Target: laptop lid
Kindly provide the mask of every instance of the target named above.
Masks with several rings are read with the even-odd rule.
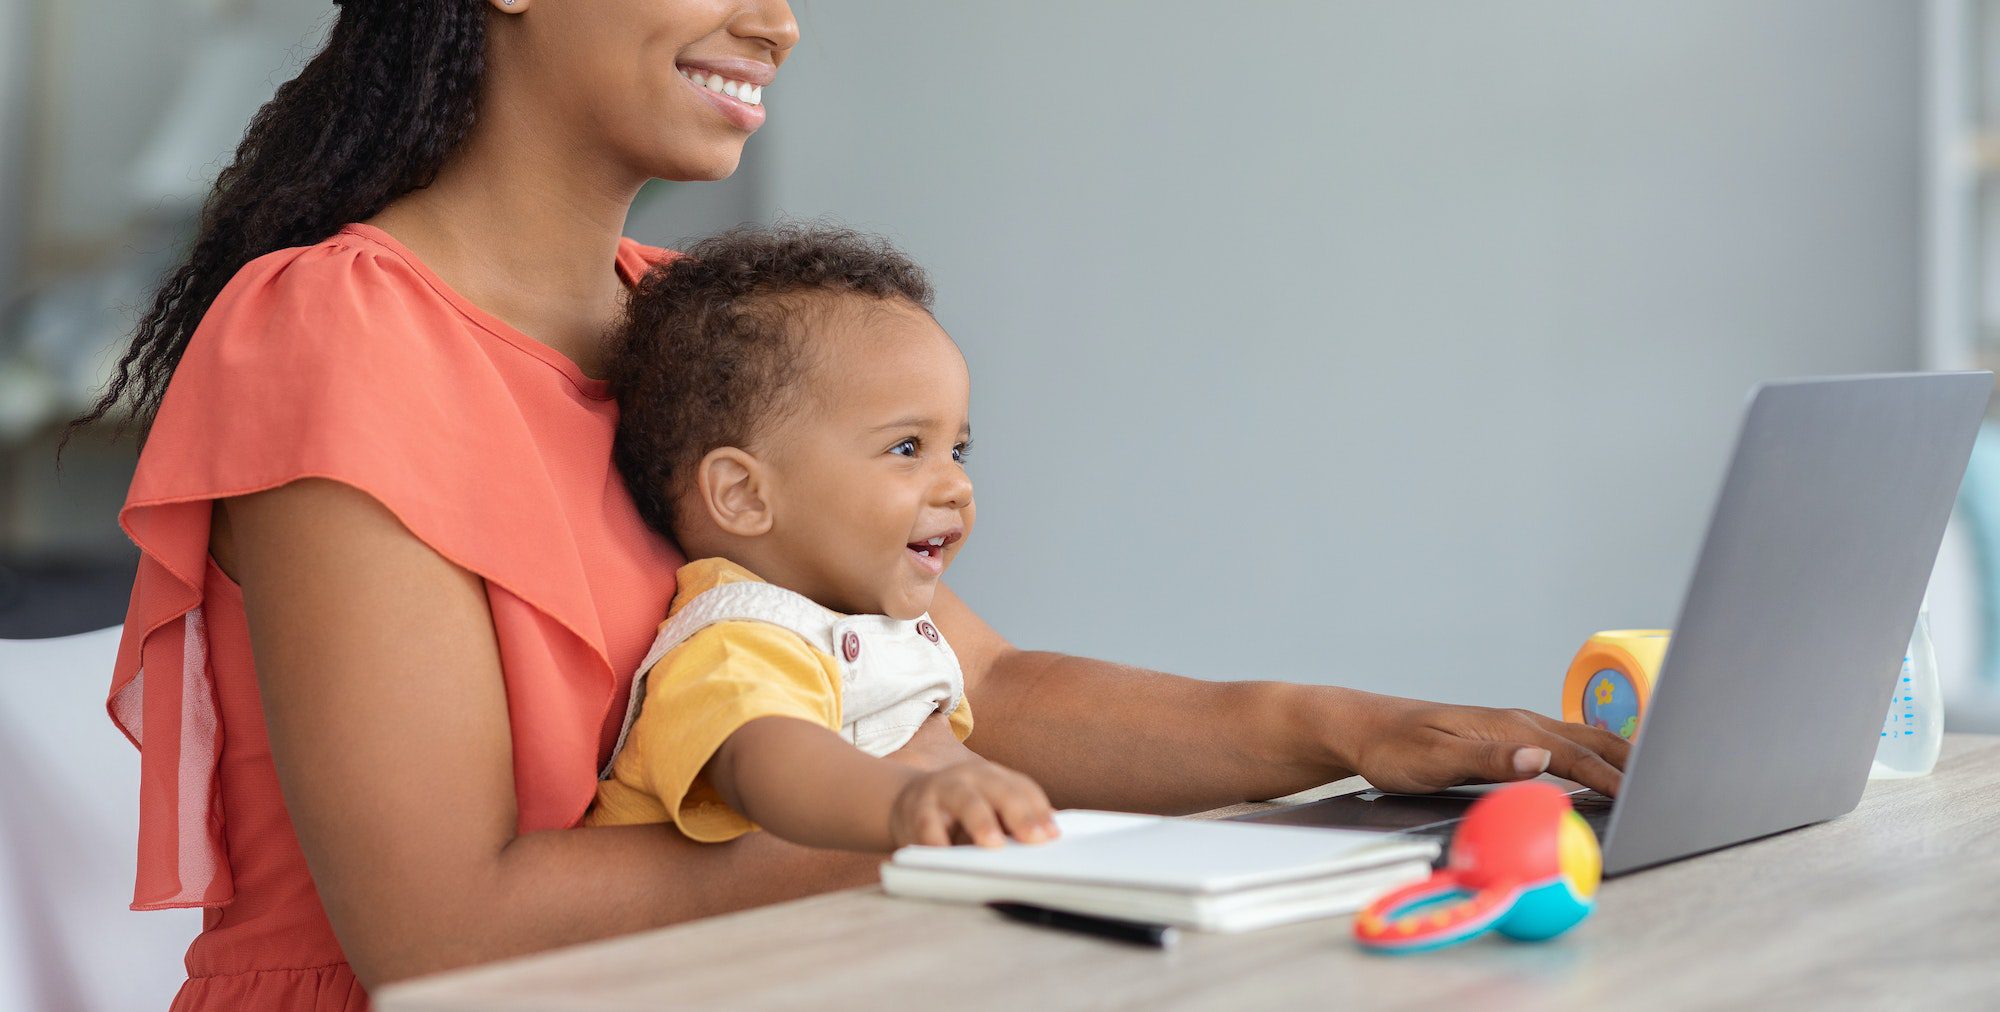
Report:
[[[1853,809],[1864,787],[1889,697],[1995,379],[1989,371],[1810,379],[1762,384],[1753,395],[1606,834],[1605,873],[1623,873],[1835,817]]]

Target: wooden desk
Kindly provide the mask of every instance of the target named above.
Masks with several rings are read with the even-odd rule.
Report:
[[[1398,957],[1366,955],[1349,942],[1347,917],[1239,935],[1185,934],[1179,948],[1164,953],[1008,922],[982,909],[893,900],[874,888],[849,890],[383,988],[376,1001],[383,1012],[456,1010],[730,1008],[1039,1008],[1043,1007],[1609,1009],[1995,1007],[2000,1004],[2000,737],[1951,735],[1936,773],[1921,779],[1870,783],[1857,810],[1838,820],[1608,881],[1597,912],[1571,935],[1544,945],[1488,938],[1440,952]],[[1358,785],[1349,781],[1299,797],[1321,796]]]

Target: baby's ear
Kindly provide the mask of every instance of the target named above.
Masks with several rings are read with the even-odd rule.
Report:
[[[767,465],[748,452],[736,447],[720,447],[707,453],[697,465],[694,493],[699,506],[720,531],[740,537],[756,537],[768,532],[773,524],[767,485],[769,475]]]

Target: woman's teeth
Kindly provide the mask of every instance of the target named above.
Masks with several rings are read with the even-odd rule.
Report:
[[[761,105],[763,87],[723,77],[722,75],[680,68],[680,74],[696,85],[725,95],[750,105]]]

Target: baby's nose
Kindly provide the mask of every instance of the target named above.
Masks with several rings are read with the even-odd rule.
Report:
[[[962,509],[971,504],[973,496],[973,487],[969,477],[960,470],[956,475],[948,476],[938,489],[938,498],[941,503],[955,509]]]

